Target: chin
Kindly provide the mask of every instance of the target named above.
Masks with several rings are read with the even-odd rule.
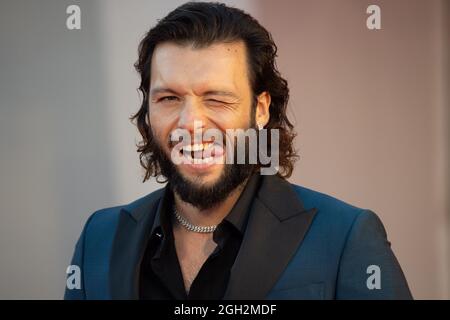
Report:
[[[223,173],[224,169],[224,165],[216,165],[212,170],[204,171],[192,172],[188,170],[183,170],[180,166],[176,166],[178,170],[182,177],[191,183],[199,187],[204,186],[208,186],[208,187],[212,186],[219,181]]]

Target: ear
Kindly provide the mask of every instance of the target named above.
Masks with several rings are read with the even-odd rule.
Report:
[[[270,112],[269,108],[271,103],[271,98],[270,94],[266,91],[263,91],[257,98],[257,103],[255,115],[255,121],[257,126],[260,125],[263,127],[269,122],[270,118]]]

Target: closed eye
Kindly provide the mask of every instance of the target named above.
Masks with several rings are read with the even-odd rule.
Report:
[[[239,104],[235,103],[227,102],[219,100],[213,99],[208,99],[205,104],[211,108],[220,108],[233,110],[237,108]]]
[[[219,100],[213,99],[209,99],[205,101],[216,104],[220,104],[227,105],[231,103],[223,101]]]

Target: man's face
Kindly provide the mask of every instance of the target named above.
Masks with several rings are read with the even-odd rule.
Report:
[[[247,129],[254,121],[254,114],[251,109],[252,97],[247,68],[245,45],[242,41],[233,43],[217,43],[202,49],[195,49],[190,46],[182,46],[172,43],[161,43],[155,48],[152,59],[149,105],[149,119],[156,142],[169,160],[174,143],[170,143],[170,133],[176,129],[184,129],[191,133],[192,145],[194,141],[194,121],[201,121],[203,132],[208,129],[219,129],[225,137],[225,130],[238,128]],[[178,174],[193,187],[213,187],[220,182],[226,172],[225,167],[231,165],[223,163],[211,163],[204,165],[199,165],[184,163],[174,166]],[[212,141],[201,141],[205,143]]]

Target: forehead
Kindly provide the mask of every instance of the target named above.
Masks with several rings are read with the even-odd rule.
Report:
[[[228,43],[215,43],[207,47],[201,48],[194,48],[191,44],[187,45],[181,45],[171,42],[162,43],[157,45],[153,54],[151,66],[151,87],[158,86],[177,86],[181,88],[188,88],[194,90],[199,87],[212,86],[219,86],[223,88],[234,89],[248,86],[246,48],[242,41]]]

